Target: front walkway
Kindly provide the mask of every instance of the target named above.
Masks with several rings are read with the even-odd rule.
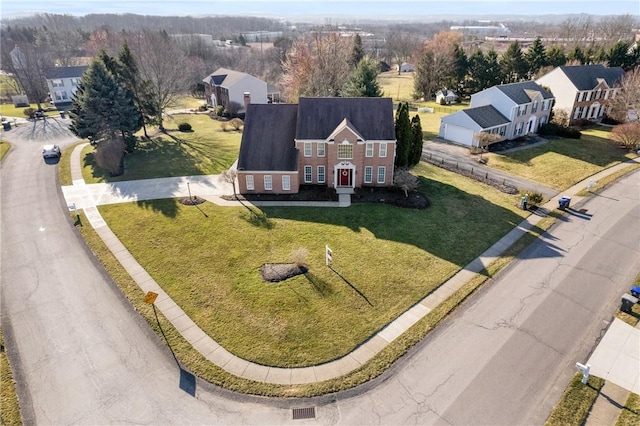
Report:
[[[281,384],[305,384],[337,378],[364,365],[387,345],[392,342],[491,263],[499,258],[502,253],[542,219],[544,215],[531,215],[482,254],[441,286],[393,321],[349,354],[339,359],[320,365],[302,368],[278,368],[256,364],[233,355],[202,331],[160,287],[126,249],[100,216],[97,205],[157,198],[175,198],[188,196],[189,187],[193,194],[222,205],[241,205],[233,201],[222,201],[220,195],[232,193],[231,185],[226,186],[215,176],[169,178],[122,182],[115,184],[86,185],[82,177],[80,155],[84,145],[78,145],[71,154],[71,170],[73,185],[62,188],[67,204],[84,210],[90,223],[125,269],[145,293],[151,291],[159,294],[155,305],[191,345],[208,360],[230,373],[243,378],[261,382]],[[581,182],[563,193],[564,196],[572,196],[572,206],[581,200],[574,195],[585,188],[586,182]],[[623,163],[592,176],[589,180],[597,180],[629,165],[629,163]],[[553,211],[558,205],[559,195],[545,204],[542,211]],[[296,205],[319,205],[337,208],[338,203],[314,203],[300,202]]]

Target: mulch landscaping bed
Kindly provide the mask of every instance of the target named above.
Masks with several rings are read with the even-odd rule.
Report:
[[[280,282],[293,277],[304,274],[308,271],[308,268],[303,265],[298,265],[294,263],[284,263],[280,264],[264,264],[260,269],[260,274],[263,280],[267,282]]]
[[[370,187],[366,188],[356,188],[355,193],[351,197],[351,203],[382,203],[404,208],[423,209],[427,208],[430,204],[428,199],[424,195],[417,191],[410,191],[407,195],[401,190],[394,188],[385,188]],[[250,194],[238,195],[238,199],[252,202],[256,201],[325,201],[338,202],[338,197],[335,191],[323,186],[303,185],[297,194]],[[223,198],[230,200],[234,200],[234,196],[224,196]]]

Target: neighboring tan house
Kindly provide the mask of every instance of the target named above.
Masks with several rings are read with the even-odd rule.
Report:
[[[248,104],[237,168],[239,192],[244,194],[255,193],[298,193],[300,185],[320,185],[336,189],[340,193],[353,193],[355,188],[366,186],[392,186],[396,143],[392,100],[388,98],[299,98],[299,104],[272,104],[268,105]]]
[[[535,81],[540,85],[549,88],[557,99],[554,108],[558,110],[564,110],[569,114],[570,125],[580,120],[587,120],[599,122],[608,111],[607,101],[615,97],[618,90],[616,86],[625,74],[623,69],[619,67],[608,68],[600,64],[595,65],[569,66],[559,66]]]
[[[252,103],[260,104],[264,104],[268,103],[268,87],[266,82],[251,75],[244,73],[223,68],[220,68],[202,80],[205,84],[205,93],[207,101],[214,107],[221,105],[227,108],[231,102],[235,102],[242,108],[244,105],[244,94],[248,92],[250,95]]]
[[[458,95],[453,91],[448,89],[443,89],[445,90],[440,90],[436,93],[436,97],[435,99],[436,103],[441,104],[449,104],[456,103],[458,99]]]
[[[88,68],[88,66],[70,66],[68,67],[55,67],[47,69],[45,73],[46,80],[49,90],[51,101],[56,108],[60,110],[64,110],[70,106],[78,85],[83,74]]]
[[[439,133],[439,137],[467,146],[477,146],[476,133],[485,132],[498,135],[503,139],[510,140],[531,133],[535,133],[543,124],[548,123],[553,102],[553,95],[533,81],[523,82],[494,86],[472,95],[469,109],[459,111],[442,118]]]

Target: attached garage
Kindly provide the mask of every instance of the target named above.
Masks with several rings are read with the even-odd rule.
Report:
[[[504,135],[507,127],[511,122],[491,105],[486,106],[466,109],[449,115],[442,118],[439,131],[439,137],[460,144],[471,147],[476,145],[474,139],[474,135],[480,132],[490,132]]]

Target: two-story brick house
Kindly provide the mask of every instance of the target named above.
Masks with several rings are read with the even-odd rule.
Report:
[[[442,118],[440,127],[439,136],[445,139],[468,146],[475,146],[475,137],[477,133],[484,132],[498,135],[503,139],[514,139],[529,133],[535,133],[541,126],[549,121],[554,98],[551,93],[532,81],[521,82],[494,86],[472,95],[470,108],[449,115]]]
[[[248,105],[237,168],[239,193],[298,193],[300,185],[319,185],[335,188],[338,192],[351,193],[356,188],[366,186],[391,186],[393,182],[393,170],[396,144],[392,102],[390,98],[301,98],[298,105],[286,104]]]
[[[556,99],[555,110],[565,110],[569,116],[569,124],[573,124],[579,120],[600,121],[608,111],[608,100],[614,98],[619,90],[616,86],[625,74],[623,69],[619,67],[608,68],[600,64],[593,65],[571,66],[559,66],[535,81],[539,84],[549,88],[553,93]]]

